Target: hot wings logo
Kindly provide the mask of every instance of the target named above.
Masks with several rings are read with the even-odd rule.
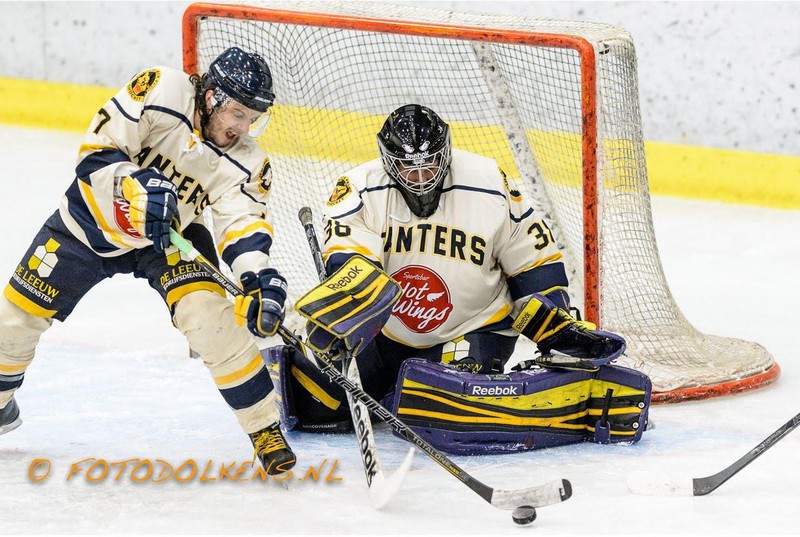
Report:
[[[453,309],[448,289],[445,283],[438,274],[428,268],[416,265],[412,265],[403,268],[392,274],[392,278],[401,285],[402,295],[393,307],[392,314],[410,330],[417,333],[428,333],[437,329],[446,321]]]
[[[118,228],[128,235],[135,238],[141,238],[141,236],[132,225],[130,221],[130,208],[127,201],[120,199],[115,199],[113,203],[114,217],[115,222]]]
[[[334,189],[327,203],[328,206],[332,206],[338,204],[352,192],[352,189],[348,177],[342,176],[337,179]]]
[[[157,69],[150,69],[139,74],[128,84],[127,91],[130,97],[135,101],[142,102],[149,91],[156,86],[160,78],[160,71]]]

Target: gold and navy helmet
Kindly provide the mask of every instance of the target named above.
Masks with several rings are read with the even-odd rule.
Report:
[[[221,102],[227,97],[233,99],[249,108],[260,112],[264,112],[273,105],[275,98],[272,88],[273,82],[271,72],[265,61],[259,54],[246,52],[238,47],[231,47],[218,56],[211,64],[208,71],[208,81],[219,91],[224,93],[223,99],[216,99]]]

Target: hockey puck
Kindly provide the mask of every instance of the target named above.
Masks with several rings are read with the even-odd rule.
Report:
[[[521,506],[514,509],[512,513],[512,518],[515,523],[519,525],[527,525],[532,523],[536,519],[537,513],[535,508],[531,506]]]

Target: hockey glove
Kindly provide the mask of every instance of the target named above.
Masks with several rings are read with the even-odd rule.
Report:
[[[121,184],[123,197],[128,201],[130,223],[140,235],[153,241],[155,252],[162,252],[170,245],[169,230],[172,219],[178,216],[177,203],[177,191],[175,185],[171,182],[156,168],[139,169],[123,179]]]
[[[307,343],[313,349],[319,352],[326,354],[334,361],[340,360],[347,349],[344,340],[340,339],[334,334],[315,324],[308,320],[306,324]]]
[[[381,269],[360,255],[354,255],[334,273],[318,286],[312,289],[296,302],[295,309],[316,327],[308,330],[308,344],[317,351],[331,354],[342,348],[339,343],[344,342],[344,347],[356,355],[379,333],[391,314],[393,304],[398,300],[402,292],[399,284]]]
[[[578,321],[543,295],[534,294],[514,321],[513,328],[536,343],[543,357],[535,363],[548,367],[558,367],[572,369],[595,369],[612,361],[623,353],[627,345],[622,337],[613,333],[596,330],[596,326],[588,322]],[[566,356],[554,356],[551,351],[556,351]]]
[[[247,328],[254,336],[265,337],[273,336],[284,318],[284,304],[287,294],[287,281],[274,268],[267,268],[260,271],[257,276],[254,272],[248,271],[241,275],[241,282],[245,295],[236,296],[234,307],[237,324]]]

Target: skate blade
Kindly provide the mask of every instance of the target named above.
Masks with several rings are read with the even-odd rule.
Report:
[[[6,425],[2,426],[0,426],[0,435],[4,434],[13,430],[20,426],[22,424],[22,420],[18,417],[16,420]]]

